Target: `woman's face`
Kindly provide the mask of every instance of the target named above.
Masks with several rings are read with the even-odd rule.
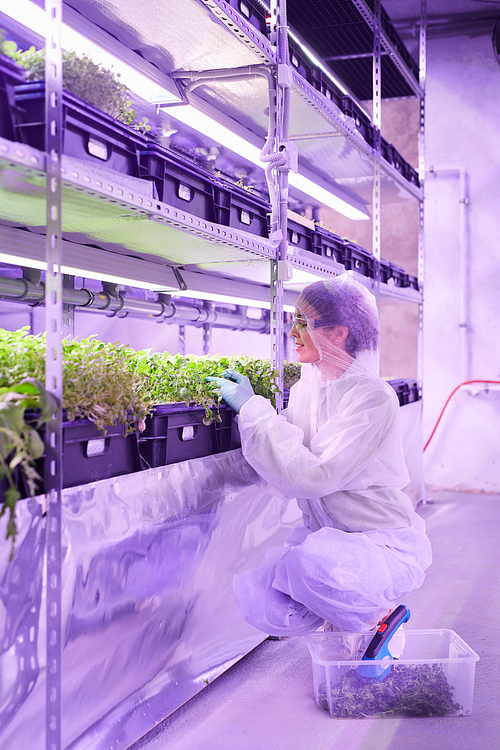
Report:
[[[303,364],[317,362],[320,358],[320,354],[313,342],[307,330],[307,322],[298,309],[295,310],[294,321],[290,334],[295,340],[295,349],[298,361]]]

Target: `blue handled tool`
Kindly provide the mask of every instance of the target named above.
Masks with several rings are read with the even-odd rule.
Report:
[[[379,627],[376,633],[370,642],[361,660],[368,663],[363,664],[357,668],[357,673],[363,678],[380,681],[389,675],[393,658],[389,648],[389,642],[399,627],[410,619],[410,609],[404,605],[399,605],[387,618]],[[383,661],[383,664],[372,665],[368,664],[372,660]]]

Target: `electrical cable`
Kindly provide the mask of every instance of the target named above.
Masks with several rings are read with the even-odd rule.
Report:
[[[433,429],[430,436],[425,445],[423,451],[425,452],[435,433],[447,406],[454,394],[464,385],[480,383],[487,384],[499,384],[500,386],[500,381],[496,380],[470,380],[459,384],[452,392],[445,403],[443,408]]]

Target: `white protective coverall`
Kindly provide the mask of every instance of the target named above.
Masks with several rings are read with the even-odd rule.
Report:
[[[346,274],[334,280],[312,284],[302,293],[297,305],[299,315],[307,320],[307,330],[320,356],[318,362],[303,365],[300,381],[291,388],[288,408],[278,415],[268,400],[254,395],[242,406],[238,420],[243,453],[247,461],[270,486],[287,498],[296,498],[303,515],[304,527],[292,531],[284,547],[269,547],[261,563],[233,579],[239,616],[269,635],[301,635],[318,629],[325,621],[344,632],[361,632],[369,630],[424,582],[424,571],[431,563],[431,552],[423,521],[402,489],[409,481],[401,444],[398,399],[393,389],[377,375],[379,328],[374,296]],[[350,337],[341,345],[337,345],[338,333],[347,330]]]

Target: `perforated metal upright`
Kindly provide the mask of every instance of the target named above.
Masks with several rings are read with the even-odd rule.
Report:
[[[273,366],[279,373],[277,383],[279,390],[276,396],[276,407],[279,412],[283,406],[283,364],[285,348],[284,343],[284,287],[282,270],[286,264],[287,248],[288,168],[277,168],[275,178],[278,209],[276,231],[282,233],[275,259],[271,261],[270,293],[271,295],[270,308],[271,356]],[[286,6],[286,0],[271,0],[271,41],[276,44],[276,56],[277,60],[276,73],[277,84],[276,89],[276,127],[275,150],[278,153],[287,147],[289,139],[288,125],[290,106],[290,84],[286,71],[289,64]]]
[[[381,0],[374,0],[373,11],[374,18],[373,29],[373,121],[374,129],[373,134],[374,144],[372,213],[372,253],[375,259],[374,270],[374,290],[378,307],[380,303],[380,289],[381,227],[381,56],[382,52],[381,43]]]
[[[426,75],[426,43],[427,21],[427,0],[421,0],[421,14],[419,48],[419,82],[421,90],[420,97],[420,107],[418,153],[419,163],[418,167],[419,177],[422,193],[419,203],[418,254],[418,281],[420,290],[424,296],[424,260],[425,256],[424,233],[424,206],[425,184],[425,97]],[[424,340],[423,321],[423,295],[419,305],[418,325],[417,362],[417,374],[419,397],[422,398],[423,386],[423,344]]]
[[[61,750],[61,669],[62,655],[61,632],[61,505],[62,483],[62,346],[63,320],[62,231],[62,192],[61,169],[62,141],[62,57],[61,42],[62,0],[46,0],[45,7],[47,18],[46,61],[46,301],[46,351],[45,374],[46,389],[56,398],[57,409],[46,425],[45,440],[45,486],[47,514],[47,527],[46,578],[47,582],[46,677],[46,750]]]

